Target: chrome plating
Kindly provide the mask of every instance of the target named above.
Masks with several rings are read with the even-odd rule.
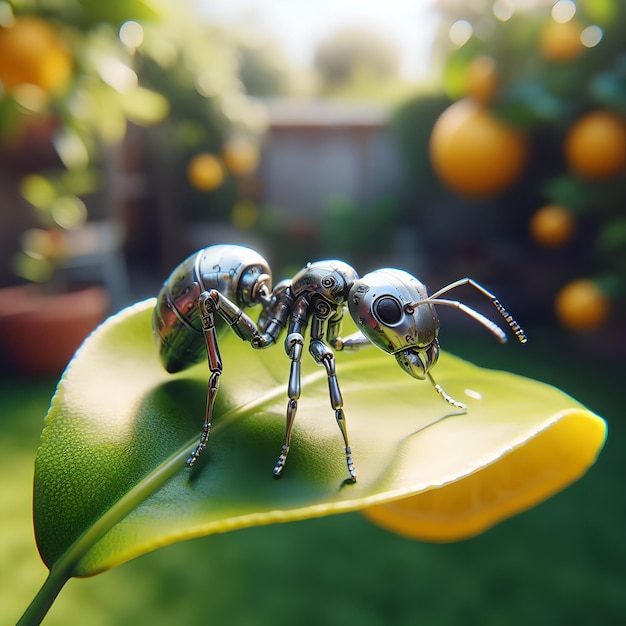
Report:
[[[291,443],[291,435],[301,393],[301,365],[306,333],[309,327],[308,352],[315,362],[324,367],[328,378],[330,404],[342,436],[349,481],[356,482],[356,476],[347,430],[342,396],[336,372],[334,350],[353,350],[371,344],[392,355],[403,370],[416,379],[428,379],[438,394],[451,406],[463,411],[467,408],[446,393],[435,381],[431,373],[439,354],[438,334],[439,324],[435,305],[454,307],[484,326],[502,343],[507,336],[494,322],[457,300],[442,299],[441,295],[466,284],[487,297],[521,343],[527,342],[524,332],[493,294],[470,278],[460,279],[430,295],[422,282],[404,270],[385,268],[371,272],[360,278],[355,270],[343,261],[329,260],[310,263],[289,280],[283,280],[272,289],[271,269],[263,257],[248,247],[224,244],[208,247],[190,256],[174,270],[159,292],[153,316],[153,333],[162,364],[170,372],[180,371],[196,363],[206,355],[210,372],[205,419],[199,443],[186,463],[193,466],[208,443],[213,408],[223,367],[218,344],[222,331],[228,328],[256,349],[264,349],[276,343],[283,330],[287,332],[283,347],[291,362],[288,380],[285,440],[274,469],[275,478],[282,475]],[[342,318],[347,308],[359,330],[348,337],[341,338]],[[245,311],[261,307],[256,323]]]

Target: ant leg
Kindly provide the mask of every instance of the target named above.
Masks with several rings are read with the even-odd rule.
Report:
[[[192,467],[195,463],[206,446],[208,441],[211,425],[213,405],[218,391],[219,381],[222,371],[222,363],[217,340],[214,314],[217,308],[217,292],[204,292],[199,296],[198,304],[201,316],[203,334],[206,344],[209,367],[211,374],[208,385],[205,419],[199,444],[186,461],[187,466]]]
[[[290,445],[292,428],[294,423],[297,410],[297,401],[301,394],[301,359],[304,342],[303,336],[299,333],[289,333],[285,345],[289,356],[291,360],[291,366],[288,387],[288,394],[289,398],[286,415],[286,428],[285,441],[280,455],[273,470],[274,475],[276,478],[280,477],[284,468]]]
[[[343,408],[343,400],[336,376],[335,363],[335,358],[332,350],[319,340],[313,340],[310,344],[309,350],[316,363],[324,365],[328,378],[330,402],[332,407],[335,411],[336,420],[341,432],[344,442],[347,466],[351,481],[356,482],[357,478],[351,454],[351,448],[349,444],[347,430]]]
[[[434,387],[435,391],[449,404],[454,407],[464,411],[466,411],[468,407],[464,404],[455,400],[453,397],[446,393],[444,389],[438,384],[436,382],[430,373],[427,373],[428,378]]]
[[[331,344],[335,350],[352,351],[356,351],[365,346],[372,346],[371,341],[364,336],[360,330],[345,337],[336,337]]]
[[[354,351],[365,345],[372,345],[361,331],[357,331],[345,337],[341,337],[342,323],[344,312],[343,306],[339,308],[333,313],[320,306],[318,300],[318,309],[313,320],[311,335],[312,339],[322,340],[325,331],[326,335],[326,343],[334,349],[341,351],[345,350]]]

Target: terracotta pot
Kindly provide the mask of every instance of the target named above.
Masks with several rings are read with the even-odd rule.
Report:
[[[65,293],[45,294],[30,285],[0,289],[0,349],[1,359],[10,373],[43,376],[59,376],[84,339],[106,316],[110,300],[105,289],[98,287],[92,287]]]

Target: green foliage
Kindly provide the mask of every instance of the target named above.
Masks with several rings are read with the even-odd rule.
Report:
[[[452,100],[478,96],[472,91],[471,67],[480,56],[493,60],[496,71],[496,93],[479,102],[505,121],[522,129],[531,139],[531,151],[525,173],[508,192],[495,199],[484,222],[493,225],[500,223],[497,245],[522,249],[525,257],[546,265],[541,272],[546,290],[557,291],[570,280],[584,276],[611,287],[608,293],[617,320],[621,315],[626,291],[625,259],[620,227],[626,183],[623,169],[611,176],[593,178],[575,170],[566,156],[566,141],[572,126],[587,113],[606,110],[626,120],[626,52],[623,34],[626,27],[626,4],[620,0],[577,0],[573,29],[598,28],[602,36],[597,44],[587,48],[576,38],[578,45],[569,57],[557,59],[546,54],[541,42],[548,28],[557,24],[551,15],[551,6],[518,7],[508,15],[497,17],[496,12],[468,3],[451,3],[444,12],[444,27],[465,19],[472,25],[472,35],[464,45],[454,48],[449,40],[439,42],[446,54],[441,91]],[[426,221],[430,219],[430,208],[440,201],[455,202],[440,186],[430,167],[428,150],[431,130],[435,120],[447,105],[443,94],[440,99],[420,95],[397,110],[393,128],[404,150],[414,185],[415,204]],[[535,212],[547,203],[560,205],[572,213],[576,225],[572,238],[559,249],[543,250],[529,236],[529,224]],[[546,302],[540,309],[541,315],[552,314],[553,302]],[[459,213],[464,212],[464,205],[459,202]],[[531,302],[534,297],[530,293],[525,299]],[[480,207],[474,204],[472,211],[477,212]]]
[[[322,80],[323,84],[326,88],[348,83],[358,77],[359,73],[365,72],[379,79],[386,79],[396,75],[399,67],[399,54],[392,44],[378,33],[356,28],[343,28],[320,43],[315,54],[314,65]]]
[[[153,301],[144,302],[117,315],[93,334],[73,360],[60,383],[50,408],[36,461],[34,511],[38,548],[52,573],[24,619],[26,625],[42,615],[69,576],[89,576],[167,544],[183,539],[255,525],[295,520],[358,509],[457,480],[493,462],[571,413],[598,420],[556,389],[507,374],[481,370],[445,354],[437,368],[437,379],[453,394],[472,388],[469,415],[453,415],[430,386],[400,375],[392,359],[375,349],[363,355],[340,355],[338,365],[359,481],[345,486],[346,471],[340,437],[327,404],[326,377],[322,369],[305,373],[304,390],[286,475],[278,482],[271,478],[271,468],[280,448],[284,421],[286,358],[279,350],[258,353],[229,333],[221,343],[225,364],[209,447],[194,471],[184,469],[184,460],[197,441],[206,388],[206,366],[200,365],[173,377],[163,371],[154,352],[150,329]],[[542,463],[535,458],[536,466],[528,473],[530,490],[535,490]],[[565,472],[565,484],[575,478]]]
[[[242,37],[238,45],[239,71],[240,78],[246,88],[246,92],[252,96],[262,97],[286,95],[290,90],[292,80],[290,64],[283,50],[274,41],[262,39],[258,37]]]
[[[520,351],[485,342],[483,336],[444,337],[448,348],[490,367],[508,367],[555,384],[607,417],[612,434],[597,464],[586,477],[556,497],[470,541],[443,545],[408,541],[373,526],[356,513],[308,520],[297,523],[265,526],[178,543],[132,561],[102,576],[70,581],[46,617],[45,626],[87,623],[93,626],[128,624],[159,626],[208,620],[222,624],[283,623],[285,616],[303,626],[338,625],[357,618],[362,625],[379,626],[392,622],[398,626],[413,626],[417,621],[440,626],[553,625],[557,619],[567,619],[569,626],[619,623],[626,614],[622,580],[626,549],[622,521],[626,513],[626,499],[621,496],[621,478],[626,470],[623,448],[626,434],[620,395],[621,369],[605,359],[597,359],[591,372],[578,367],[579,348],[559,332],[530,329],[533,340]],[[54,381],[6,378],[0,378],[0,489],[3,499],[0,515],[0,624],[15,624],[46,575],[32,537],[32,464],[45,412],[54,389]],[[198,605],[209,589],[211,601]]]
[[[398,142],[411,177],[412,188],[419,191],[418,200],[421,205],[428,205],[444,192],[434,172],[430,161],[429,150],[429,141],[432,128],[439,116],[450,103],[449,97],[439,94],[422,94],[405,102],[396,109],[392,118],[391,127],[393,134]]]
[[[94,0],[7,0],[8,4],[12,5],[19,14],[35,14],[47,17],[57,18],[61,16],[84,28],[90,28],[101,23],[107,23],[118,26],[128,20],[134,20],[141,21],[158,19],[161,15],[160,3],[152,0],[109,0],[105,3]]]
[[[240,80],[239,45],[236,37],[211,27],[195,16],[191,4],[185,1],[170,5],[142,0],[103,2],[88,0],[77,2],[50,0],[43,2],[24,0],[10,3],[15,19],[34,14],[51,25],[69,50],[73,66],[71,81],[64,89],[46,99],[36,99],[29,109],[25,100],[0,90],[0,140],[18,141],[30,124],[52,119],[54,127],[49,134],[59,160],[52,162],[47,172],[37,172],[56,188],[64,187],[67,172],[100,171],[106,147],[123,141],[129,123],[154,129],[154,142],[160,145],[153,158],[160,161],[160,171],[167,171],[172,194],[178,194],[186,212],[204,216],[230,210],[235,196],[235,185],[230,178],[214,193],[199,192],[190,188],[187,179],[187,165],[191,157],[202,151],[219,155],[225,143],[235,134],[245,136],[253,142],[264,132],[265,112],[249,98]],[[59,261],[38,249],[35,254],[49,266]],[[31,267],[21,261],[28,257],[34,258],[31,250],[25,250],[16,261],[16,267]],[[45,227],[68,227],[49,220],[37,206]],[[135,38],[122,34],[129,22]],[[74,196],[74,203],[82,202],[73,191],[64,197]]]
[[[580,54],[570,62],[557,62],[544,59],[541,49],[541,35],[551,20],[548,8],[543,8],[532,11],[518,11],[508,20],[500,21],[490,12],[481,13],[479,17],[473,16],[468,8],[466,19],[476,23],[476,33],[466,44],[450,53],[446,60],[444,76],[444,89],[453,100],[466,95],[466,76],[469,65],[478,55],[488,55],[496,61],[500,80],[500,89],[493,105],[499,115],[514,123],[530,126],[546,122],[566,127],[582,112],[593,106],[608,106],[626,114],[626,91],[624,87],[624,65],[626,58],[621,35],[626,24],[626,8],[618,0],[607,0],[601,3],[578,0],[575,20],[583,27],[594,24],[602,27],[603,35],[599,44],[589,49],[582,49]]]
[[[394,199],[382,198],[368,206],[359,207],[342,196],[329,198],[321,223],[319,235],[321,256],[331,258],[338,250],[355,265],[362,268],[371,268],[378,267],[376,259],[378,255],[384,257],[393,247],[393,236],[398,226],[400,207]],[[377,242],[373,251],[372,242]]]

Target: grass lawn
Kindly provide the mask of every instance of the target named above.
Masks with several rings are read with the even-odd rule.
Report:
[[[522,350],[517,346],[496,347],[484,335],[445,338],[444,348],[487,367],[507,369],[557,385],[609,421],[609,440],[598,462],[582,480],[542,505],[500,525],[475,539],[455,544],[438,545],[407,541],[370,525],[358,513],[288,524],[253,528],[181,543],[157,551],[99,576],[67,583],[43,624],[137,625],[214,624],[243,626],[296,624],[306,626],[357,624],[361,626],[404,625],[555,626],[626,624],[626,538],[623,530],[626,508],[623,479],[626,475],[626,432],[620,388],[624,386],[624,363],[609,363],[580,349],[558,333],[539,330],[528,334],[532,340]],[[54,381],[0,379],[0,626],[15,623],[47,575],[35,548],[31,518],[32,470],[43,418],[54,387]]]

